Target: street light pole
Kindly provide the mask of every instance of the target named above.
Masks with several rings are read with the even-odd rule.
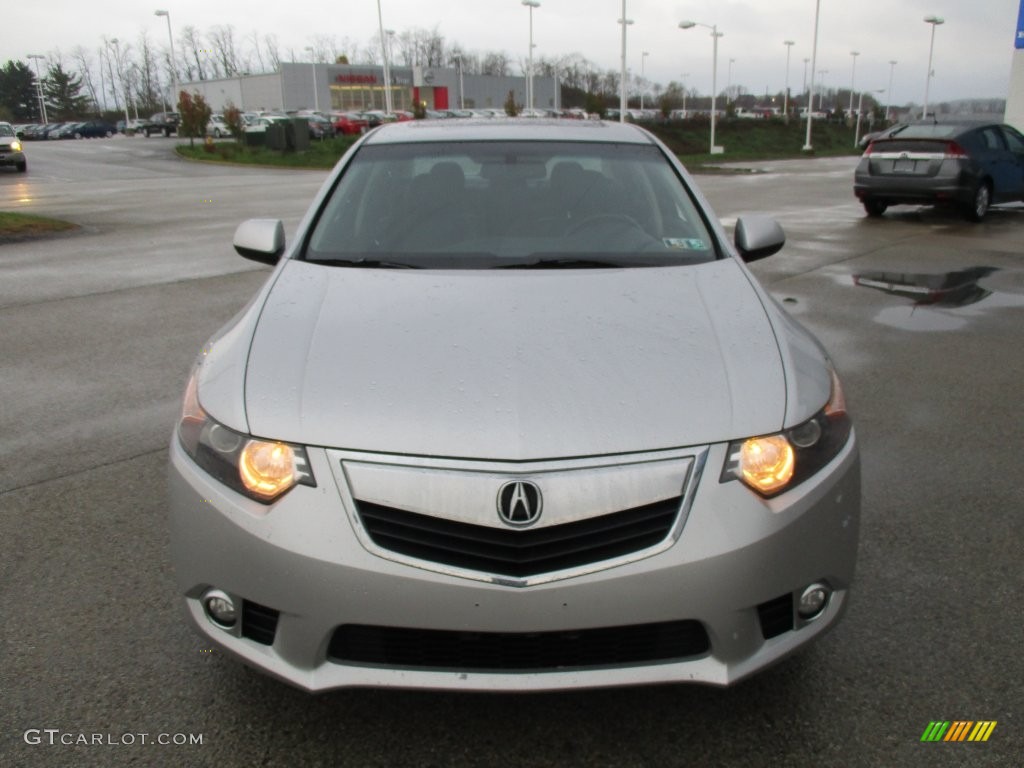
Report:
[[[894,72],[894,67],[898,62],[894,60],[890,60],[890,74],[885,118],[886,122],[888,122],[890,118],[890,107],[892,100],[892,95]]]
[[[932,75],[932,67],[935,32],[936,27],[944,23],[944,18],[932,15],[924,18],[925,22],[931,25],[931,39],[929,51],[928,68],[926,80],[926,85],[924,97],[924,104],[922,112],[922,119],[926,119],[928,112],[929,88]]]
[[[851,75],[851,83],[848,113],[852,113],[855,85],[855,72],[857,57],[860,55],[860,51],[851,51],[850,54],[853,61]]]
[[[130,121],[128,107],[129,96],[124,76],[121,60],[118,38],[113,38],[110,42],[114,45],[115,51],[115,61],[117,64],[118,75],[121,81],[122,89],[124,93],[125,102],[124,106],[125,122],[125,132],[127,133]]]
[[[686,84],[686,80],[689,76],[689,73],[682,73],[682,93],[683,99],[682,103],[683,117],[685,120],[687,116],[686,107],[687,91]]]
[[[627,36],[626,32],[627,26],[634,22],[626,17],[626,0],[622,0],[622,13],[621,18],[617,21],[622,25],[621,38],[621,56],[620,79],[620,99],[619,122],[625,122],[626,108],[627,104],[626,93],[626,42]]]
[[[648,51],[643,51],[641,59],[641,81],[640,104],[641,112],[644,108],[644,96],[645,86],[644,82],[645,78],[645,58],[650,55]]]
[[[176,74],[175,59],[172,30],[169,11],[165,10],[155,10],[155,16],[161,17],[166,17],[168,31],[170,50],[170,65],[173,87],[172,99],[171,99],[173,111],[176,111],[179,98],[178,87],[178,82]]]
[[[44,124],[48,123],[45,101],[43,94],[41,78],[39,72],[39,60],[45,59],[45,56],[40,54],[29,54],[28,58],[35,60],[37,94],[38,98],[41,116]]]
[[[795,42],[791,40],[787,40],[783,42],[787,49],[787,58],[785,84],[783,116],[787,122],[789,118],[788,109],[789,82],[791,49]]]
[[[820,0],[816,0],[816,4],[811,64],[811,82],[807,115],[807,122],[805,144],[803,148],[804,151],[813,151],[811,136],[812,136],[813,110],[814,78],[814,74],[816,67],[816,58],[819,26]]]
[[[386,33],[383,24],[382,18],[381,1],[377,0],[379,30],[383,55],[383,75],[384,79],[385,113],[389,115],[393,114],[390,71],[389,62],[389,56]]]
[[[702,24],[692,21],[681,21],[678,26],[682,29],[689,29],[697,26],[701,26],[710,29],[713,40],[713,59],[712,82],[710,136],[710,155],[724,153],[724,147],[717,146],[715,142],[716,132],[716,125],[717,69],[718,39],[725,34],[717,32],[717,25],[710,25]]]
[[[313,84],[314,100],[314,111],[319,111],[318,95],[317,90],[316,64],[315,57],[315,49],[311,46],[306,46],[305,50],[309,52],[311,57],[311,63]]]
[[[460,106],[460,111],[465,109],[463,71],[462,55],[460,51],[455,57],[458,67],[459,82]]]
[[[534,107],[533,82],[533,10],[541,5],[539,0],[521,0],[522,5],[529,7],[529,43],[527,85],[527,108],[532,111]]]

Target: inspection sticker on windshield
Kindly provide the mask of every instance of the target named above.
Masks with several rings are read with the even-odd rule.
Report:
[[[683,250],[708,250],[708,245],[704,240],[697,238],[663,238],[664,245],[669,248]]]

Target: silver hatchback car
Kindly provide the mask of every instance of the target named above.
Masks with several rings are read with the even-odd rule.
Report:
[[[786,656],[832,627],[845,609],[855,568],[860,500],[859,454],[838,379],[823,348],[759,287],[743,262],[773,254],[785,243],[781,228],[767,217],[740,218],[731,245],[679,160],[641,127],[597,122],[471,120],[394,123],[368,133],[344,156],[326,181],[289,247],[279,220],[248,220],[236,231],[235,247],[243,256],[277,265],[257,297],[205,346],[190,376],[170,452],[170,519],[177,580],[190,618],[208,640],[263,671],[312,692],[355,685],[478,691],[564,689],[669,682],[733,683]]]

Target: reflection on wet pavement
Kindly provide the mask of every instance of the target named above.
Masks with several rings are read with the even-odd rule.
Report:
[[[964,327],[972,313],[969,308],[990,309],[1006,307],[1017,308],[1024,307],[1024,293],[1013,288],[1020,274],[985,266],[979,266],[941,273],[915,273],[872,271],[853,275],[854,285],[870,288],[910,300],[912,304],[886,307],[874,319],[882,324],[910,331],[951,331]]]
[[[852,276],[854,284],[880,290],[887,293],[912,299],[915,306],[930,305],[946,307],[961,307],[976,303],[990,296],[993,292],[980,286],[977,281],[999,270],[992,267],[979,266],[940,274],[924,274],[885,272],[868,272]]]

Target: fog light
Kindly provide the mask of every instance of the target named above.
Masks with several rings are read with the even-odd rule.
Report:
[[[225,629],[233,627],[237,620],[237,613],[235,605],[231,597],[221,590],[211,589],[202,596],[202,603],[207,616],[215,624]]]
[[[820,614],[827,605],[831,592],[829,588],[825,585],[820,583],[815,583],[805,588],[799,599],[798,609],[798,613],[801,618],[806,620],[814,618]]]

